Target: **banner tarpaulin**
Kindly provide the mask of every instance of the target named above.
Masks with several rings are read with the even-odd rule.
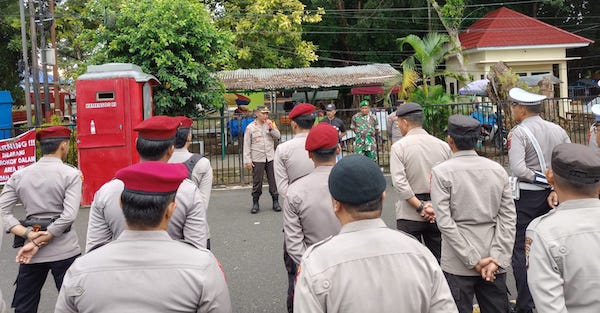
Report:
[[[31,130],[14,138],[0,140],[0,151],[1,155],[0,164],[0,184],[5,184],[14,172],[31,164],[36,162],[35,146],[36,148],[35,130]]]

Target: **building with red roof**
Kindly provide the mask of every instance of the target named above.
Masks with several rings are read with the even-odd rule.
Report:
[[[566,57],[566,49],[584,47],[590,45],[594,41],[566,31],[510,9],[502,7],[487,14],[469,27],[459,35],[467,70],[476,80],[486,78],[491,66],[497,62],[502,61],[509,65],[514,72],[522,76],[528,76],[544,74],[552,74],[560,79],[561,83],[557,95],[561,97],[567,97],[567,61],[577,59],[577,57]],[[449,58],[446,63],[447,69],[451,71],[457,71],[458,67],[456,58]],[[447,87],[455,92],[461,87],[456,80],[447,79]]]

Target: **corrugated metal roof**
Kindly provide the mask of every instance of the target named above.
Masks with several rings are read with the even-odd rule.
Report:
[[[307,88],[316,89],[343,86],[368,85],[371,84],[382,84],[399,73],[398,71],[388,64],[373,64],[369,65],[353,66],[335,68],[327,67],[317,68],[273,69],[269,68],[263,69],[241,69],[230,71],[220,71],[215,74],[224,84],[227,90],[269,90],[298,89]]]

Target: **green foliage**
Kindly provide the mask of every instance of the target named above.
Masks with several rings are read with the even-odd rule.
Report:
[[[17,1],[0,1],[0,35],[0,90],[6,90],[10,91],[16,105],[24,104],[24,94],[23,90],[19,85],[19,73],[17,67],[18,62],[21,58],[21,43],[19,18],[19,7]]]
[[[324,11],[320,8],[313,12],[305,11],[305,6],[298,0],[261,0],[251,1],[237,0],[223,2],[224,10],[217,19],[218,26],[235,31],[235,43],[237,47],[237,65],[242,68],[285,68],[306,67],[317,60],[316,47],[313,43],[302,39],[303,24],[319,22]]]
[[[125,0],[116,1],[97,0],[88,2],[86,18],[92,21],[103,18],[97,29],[88,29],[81,36],[81,41],[88,40],[90,44],[85,48],[91,56],[89,64],[100,64],[110,62],[132,63],[138,65],[146,72],[155,75],[163,84],[155,89],[154,101],[157,114],[198,116],[196,105],[222,107],[224,87],[212,74],[216,71],[227,67],[231,62],[232,47],[230,33],[217,31],[204,5],[194,0]]]
[[[445,136],[444,130],[447,125],[448,118],[450,115],[450,111],[448,104],[453,102],[451,95],[447,94],[441,85],[437,85],[429,88],[429,93],[426,95],[424,88],[420,87],[412,92],[409,97],[409,101],[418,103],[423,105],[424,118],[423,123],[423,127],[429,131],[433,135],[440,138],[444,138]]]

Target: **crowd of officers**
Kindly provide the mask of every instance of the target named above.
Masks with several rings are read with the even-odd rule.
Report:
[[[315,108],[309,104],[297,104],[289,114],[294,137],[275,148],[275,140],[281,136],[266,107],[258,107],[256,120],[248,126],[244,140],[244,164],[253,174],[251,213],[258,214],[263,175],[266,170],[274,211],[283,211],[283,258],[288,274],[287,312],[472,312],[474,296],[482,312],[510,312],[505,275],[511,265],[517,284],[516,312],[600,312],[600,269],[595,260],[600,250],[600,154],[589,147],[571,143],[565,130],[539,116],[542,97],[514,87],[510,92],[513,118],[519,123],[508,136],[511,177],[500,164],[477,155],[475,148],[482,127],[476,119],[454,114],[448,120],[446,142],[430,135],[422,128],[423,110],[419,104],[409,103],[397,107],[393,121],[401,135],[390,151],[391,180],[399,199],[396,205],[396,230],[389,229],[381,218],[387,183],[378,165],[368,156],[356,154],[340,158],[340,140],[345,130],[323,121],[315,125]],[[232,312],[226,278],[215,256],[210,251],[210,234],[206,216],[213,173],[207,158],[190,153],[192,119],[181,117],[155,116],[138,124],[136,146],[141,162],[120,170],[96,193],[90,212],[84,256],[71,226],[77,216],[81,194],[81,174],[64,162],[69,148],[70,129],[57,125],[37,132],[43,156],[37,163],[15,172],[2,190],[0,205],[5,230],[15,235],[16,261],[20,263],[12,305],[16,312],[37,312],[41,289],[50,270],[59,293],[55,312]],[[13,207],[19,201],[25,206],[26,220],[15,219]],[[4,301],[0,301],[0,313],[7,311]]]

